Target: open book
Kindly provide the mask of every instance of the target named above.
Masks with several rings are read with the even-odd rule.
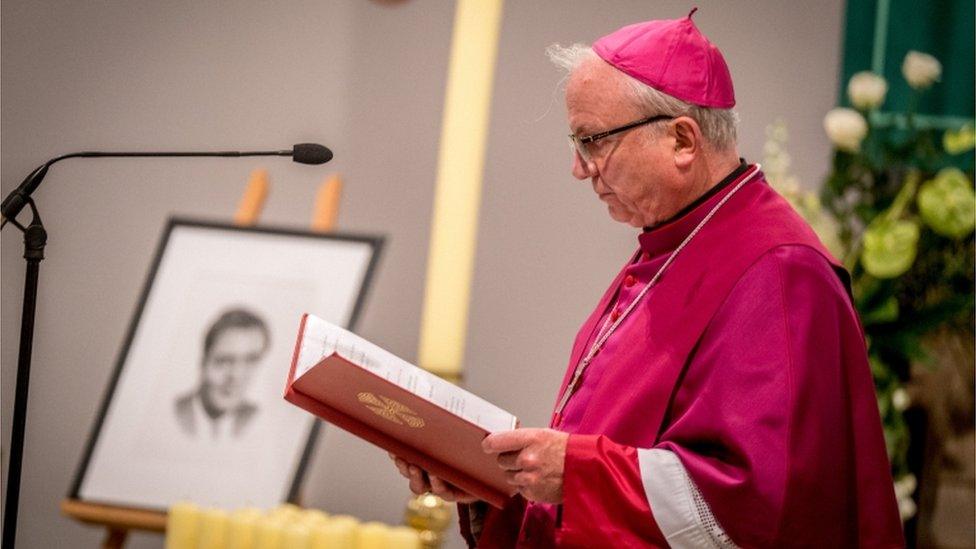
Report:
[[[358,336],[307,313],[302,320],[284,395],[285,399],[327,421],[412,463],[497,507],[501,507],[517,490],[506,481],[493,456],[481,450],[481,440],[491,432],[514,429],[519,424],[515,416],[433,374],[411,364]]]

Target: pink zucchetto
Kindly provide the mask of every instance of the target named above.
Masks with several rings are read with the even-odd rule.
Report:
[[[601,58],[619,70],[660,91],[689,103],[704,107],[727,109],[735,105],[733,85],[728,67],[720,51],[698,29],[692,20],[696,7],[684,18],[673,20],[654,20],[626,26],[597,40],[592,47]]]

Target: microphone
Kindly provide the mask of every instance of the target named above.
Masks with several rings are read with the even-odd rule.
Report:
[[[312,143],[297,144],[293,147],[292,156],[294,161],[300,163],[314,165],[324,164],[330,161],[333,157],[333,152],[323,145]]]
[[[140,157],[239,157],[262,156],[290,156],[295,162],[312,165],[328,163],[333,157],[333,152],[323,145],[314,143],[295,144],[291,150],[266,151],[170,152],[103,152],[95,151],[71,153],[56,157],[44,163],[28,175],[21,184],[6,197],[0,206],[0,229],[4,228],[8,221],[13,220],[29,202],[31,194],[35,191],[45,176],[50,166],[62,160],[70,158]]]

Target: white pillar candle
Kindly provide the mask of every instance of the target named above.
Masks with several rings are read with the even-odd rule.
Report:
[[[421,549],[421,544],[420,533],[416,530],[412,528],[404,526],[400,526],[391,529],[389,533],[389,541],[387,546],[391,549]]]
[[[377,522],[368,522],[361,525],[358,532],[356,549],[387,549],[389,545],[389,527],[383,523]]]
[[[228,515],[225,511],[217,509],[205,509],[200,515],[200,534],[198,538],[197,549],[225,549],[227,542],[227,538],[229,519]]]
[[[199,522],[200,510],[196,505],[186,502],[180,502],[171,506],[168,512],[165,549],[196,549],[196,543],[199,530]]]
[[[302,513],[301,508],[293,504],[283,504],[273,509],[269,514],[270,517],[279,518],[287,522],[291,522],[297,519]]]
[[[230,516],[227,541],[227,545],[228,549],[255,549],[257,524],[262,516],[261,512],[256,509],[243,509],[235,512]]]
[[[356,539],[359,521],[353,517],[344,515],[331,517],[327,522],[318,525],[314,528],[312,538],[312,549],[355,549]]]
[[[284,525],[284,530],[282,547],[288,549],[310,549],[311,543],[311,530],[308,526],[298,523]]]
[[[262,517],[257,523],[255,549],[286,549],[282,543],[284,531],[284,524],[279,517],[267,516],[269,517]]]
[[[300,522],[310,527],[312,527],[327,522],[329,519],[329,515],[321,510],[315,509],[306,509],[301,512]]]

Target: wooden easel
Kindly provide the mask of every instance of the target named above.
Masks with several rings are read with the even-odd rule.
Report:
[[[72,498],[65,498],[60,505],[63,514],[83,523],[104,527],[107,532],[101,549],[122,549],[130,531],[140,531],[165,533],[168,515],[164,512],[134,508],[91,503]],[[337,218],[342,185],[340,176],[332,175],[323,182],[317,194],[311,221],[311,229],[318,232],[329,232],[334,229]],[[267,170],[257,169],[251,175],[233,219],[235,224],[243,226],[251,226],[257,223],[269,190]]]
[[[81,522],[106,528],[107,534],[101,546],[104,549],[121,549],[126,541],[129,531],[134,530],[163,533],[166,529],[167,514],[162,512],[96,504],[85,502],[75,499],[68,498],[61,501],[61,510],[63,514]]]

